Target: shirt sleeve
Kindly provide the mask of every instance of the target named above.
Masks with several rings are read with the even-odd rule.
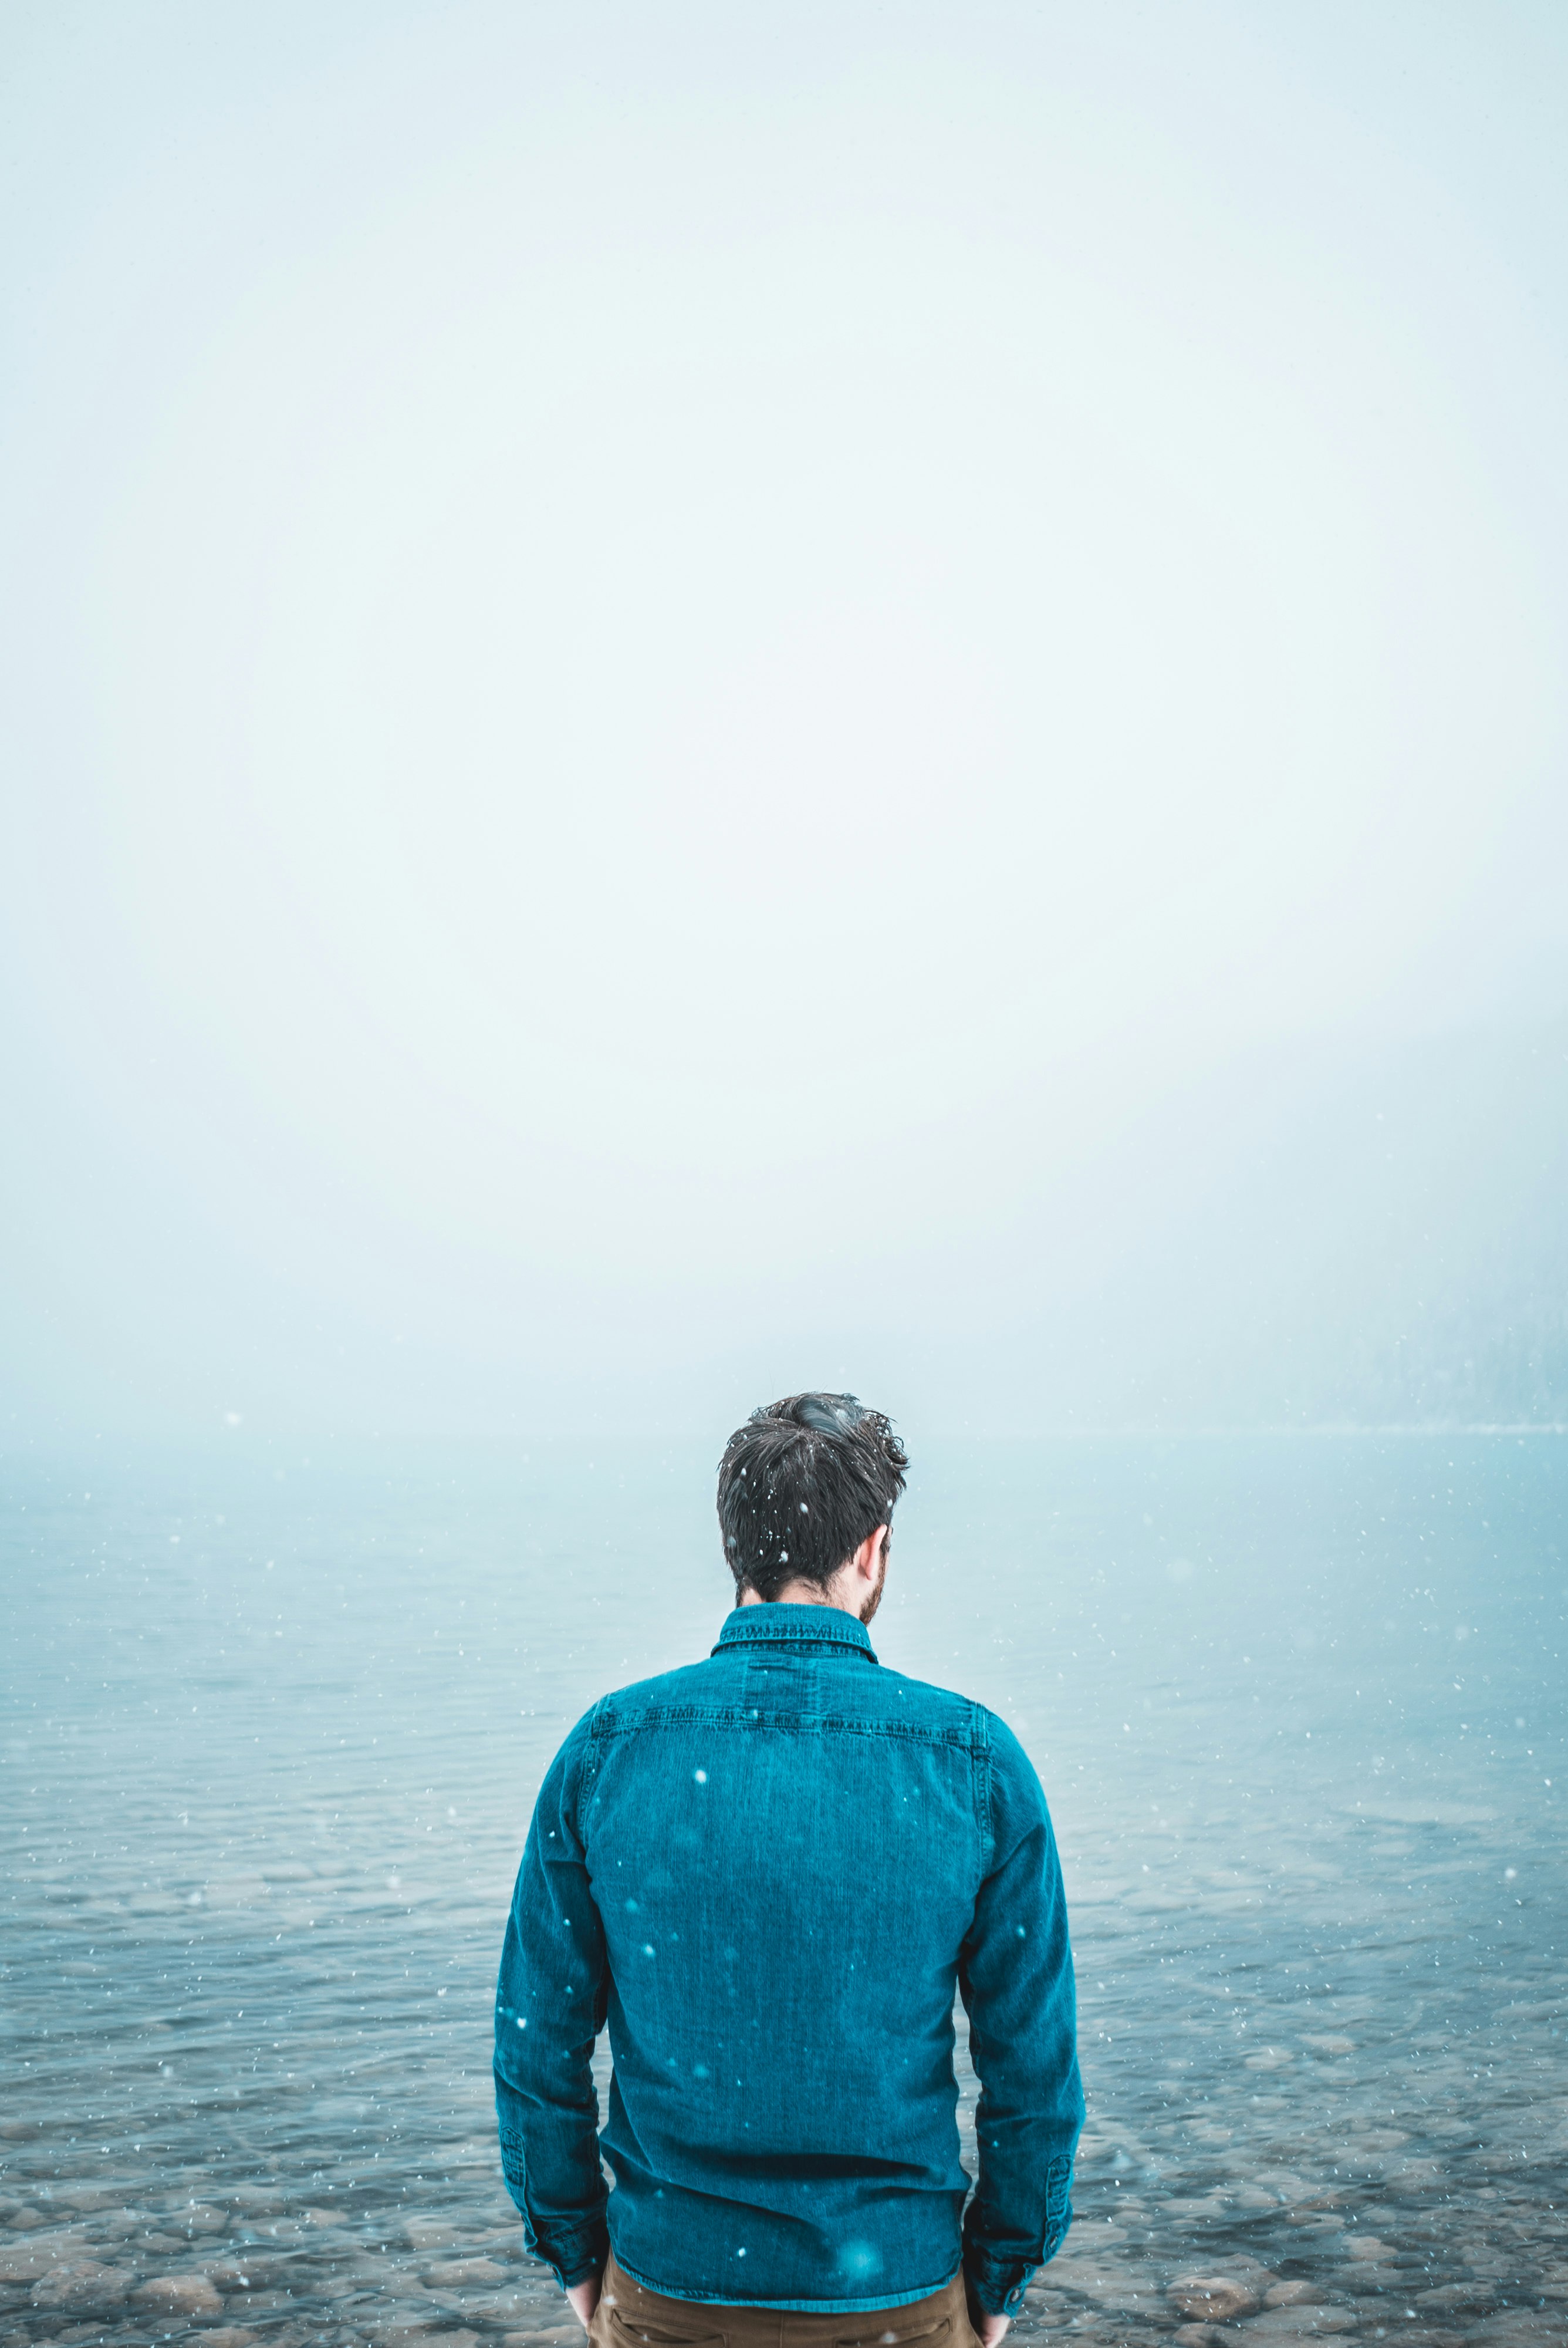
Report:
[[[608,2252],[607,2195],[598,2144],[599,2104],[590,2069],[594,2043],[607,2018],[608,1970],[601,1921],[593,1900],[578,1820],[579,1797],[590,1756],[589,1715],[573,1730],[546,1775],[525,1845],[504,1941],[497,1993],[494,2070],[502,2163],[507,2184],[523,2219],[525,2247],[551,2265],[563,2287],[584,2281],[603,2268]]]
[[[1013,2313],[1021,2304],[1027,2278],[1061,2246],[1072,2216],[1070,2197],[1073,2152],[1085,2114],[1076,2049],[1075,1987],[1061,1866],[1043,1793],[1030,1761],[1004,1723],[990,1716],[989,1782],[989,1861],[960,1959],[959,1989],[969,2019],[971,2056],[981,2087],[976,2119],[979,2176],[964,2220],[964,2270],[973,2297],[985,2313]]]

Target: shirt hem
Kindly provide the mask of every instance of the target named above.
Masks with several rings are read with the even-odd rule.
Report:
[[[835,2314],[878,2311],[912,2304],[946,2290],[963,2271],[961,2260],[948,2274],[938,2281],[896,2293],[845,2299],[749,2299],[693,2291],[658,2281],[631,2268],[616,2250],[616,2262],[628,2278],[661,2296],[692,2304],[746,2307],[780,2312]]]

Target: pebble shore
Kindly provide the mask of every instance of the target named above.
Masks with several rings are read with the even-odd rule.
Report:
[[[201,2197],[193,2189],[138,2198],[68,2178],[46,2129],[9,2125],[0,2137],[0,2341],[8,2348],[153,2348],[156,2343],[200,2339],[209,2348],[393,2348],[427,2340],[445,2348],[553,2348],[580,2336],[550,2278],[525,2256],[477,2144],[468,2148],[470,2216],[378,2207],[365,2195],[324,2209],[246,2188]],[[1278,2171],[1239,2184],[1220,2161],[1204,2190],[1163,2198],[1116,2195],[1113,2218],[1092,2207],[1030,2288],[1016,2333],[1021,2342],[1061,2333],[1104,2348],[1168,2337],[1183,2348],[1231,2348],[1342,2336],[1358,2343],[1399,2340],[1408,2348],[1544,2348],[1568,2338],[1568,2243],[1560,2189],[1540,2163],[1473,2165],[1462,2209],[1428,2168],[1399,2186],[1398,2147],[1386,2148],[1381,2179],[1291,2198]],[[1105,2198],[1091,2185],[1080,2203]]]

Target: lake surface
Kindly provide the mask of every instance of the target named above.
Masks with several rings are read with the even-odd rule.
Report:
[[[295,2343],[572,2338],[551,2279],[526,2260],[494,2148],[489,2061],[493,1977],[509,1890],[538,1779],[568,1726],[604,1688],[705,1653],[730,1602],[712,1513],[712,1458],[650,1452],[620,1467],[562,1449],[518,1459],[247,1451],[192,1458],[5,1468],[3,2089],[0,2109],[0,2341]],[[1400,2336],[1410,2347],[1568,2341],[1568,1892],[1562,1819],[1567,1446],[1560,1437],[1427,1437],[1052,1442],[919,1454],[873,1641],[886,1662],[981,1697],[1009,1718],[1041,1770],[1062,1849],[1077,1951],[1088,2123],[1067,2247],[1039,2277],[1020,2331],[1102,2342]]]

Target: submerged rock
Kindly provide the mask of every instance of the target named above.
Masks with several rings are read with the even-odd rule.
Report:
[[[122,2270],[87,2259],[71,2259],[57,2263],[36,2283],[31,2294],[31,2304],[39,2311],[60,2314],[79,2312],[85,2314],[118,2307],[129,2293],[133,2278]]]
[[[1260,2303],[1256,2292],[1242,2281],[1224,2277],[1185,2276],[1170,2284],[1167,2294],[1175,2307],[1193,2319],[1222,2323],[1255,2313]]]
[[[1361,2319],[1348,2309],[1311,2302],[1302,2302],[1266,2310],[1247,2325],[1247,2338],[1283,2343],[1308,2340],[1355,2330]]]
[[[0,2285],[25,2285],[34,2283],[48,2273],[56,2262],[56,2255],[43,2246],[34,2245],[24,2249],[16,2249],[7,2246],[0,2251]]]
[[[425,2271],[423,2280],[430,2286],[447,2289],[498,2283],[508,2280],[508,2270],[496,2260],[482,2257],[446,2260],[432,2265]]]
[[[241,2259],[231,2259],[213,2263],[208,2270],[208,2278],[220,2291],[257,2288],[272,2280],[277,2262],[261,2260],[251,2261]]]
[[[137,2304],[150,2312],[194,2318],[222,2313],[223,2301],[206,2275],[172,2275],[152,2278],[138,2288],[134,2294]]]
[[[169,2230],[184,2234],[188,2239],[223,2232],[229,2226],[229,2217],[221,2210],[204,2205],[191,2204],[184,2209],[169,2213],[162,2221]]]

